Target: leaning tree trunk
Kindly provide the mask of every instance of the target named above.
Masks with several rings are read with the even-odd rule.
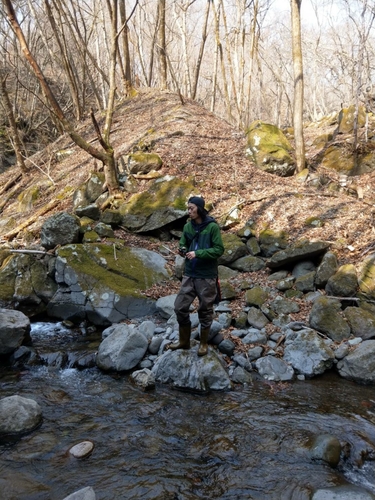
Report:
[[[16,15],[11,0],[3,0],[4,4],[6,8],[9,21],[20,44],[22,52],[30,65],[41,86],[45,98],[51,110],[61,124],[63,128],[77,146],[84,150],[90,155],[103,163],[107,187],[110,194],[116,193],[119,189],[119,185],[113,150],[108,140],[111,121],[112,117],[108,118],[108,113],[113,114],[113,108],[108,107],[106,123],[105,139],[101,136],[100,132],[96,126],[97,134],[99,134],[99,141],[103,149],[103,151],[96,148],[90,144],[81,136],[75,131],[73,126],[65,116],[37,62],[29,50],[24,34],[17,20]],[[95,119],[93,124],[97,126]]]

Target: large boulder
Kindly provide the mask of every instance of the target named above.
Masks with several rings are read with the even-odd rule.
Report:
[[[356,337],[360,337],[364,340],[375,338],[375,315],[369,311],[365,309],[358,307],[347,307],[344,312],[344,314],[350,325],[352,334]]]
[[[237,235],[230,233],[223,233],[222,237],[224,248],[224,252],[222,256],[218,260],[219,265],[226,266],[242,257],[247,255],[249,253],[246,244]]]
[[[347,484],[338,486],[323,488],[316,491],[313,495],[311,500],[375,500],[375,495],[365,489],[358,486],[354,485]]]
[[[325,253],[331,244],[329,242],[319,241],[311,242],[307,240],[299,240],[297,243],[275,253],[272,256],[267,262],[267,266],[272,269],[283,267],[289,264],[298,262],[298,261],[311,259]]]
[[[334,275],[338,268],[338,263],[336,255],[332,252],[327,252],[323,257],[316,271],[315,278],[315,285],[319,288],[324,288],[328,281],[330,277]]]
[[[271,256],[282,249],[285,249],[288,245],[288,235],[285,231],[281,230],[274,230],[267,228],[260,231],[259,236],[259,243],[262,254],[266,257],[270,257]]]
[[[309,322],[311,327],[316,330],[327,335],[330,338],[335,341],[341,341],[350,337],[350,328],[346,320],[342,315],[341,304],[337,299],[321,296],[315,300],[309,316]]]
[[[333,350],[330,347],[317,333],[310,329],[306,329],[296,332],[291,330],[287,331],[284,354],[284,360],[292,366],[296,372],[310,378],[321,374],[332,367],[335,357]]]
[[[59,245],[63,245],[79,242],[80,226],[80,222],[77,216],[64,212],[60,212],[47,219],[42,225],[40,239],[41,237],[41,245],[47,249],[52,249]]]
[[[338,362],[337,367],[339,373],[342,377],[359,383],[368,384],[375,384],[375,340],[367,340],[358,345],[355,350],[346,356],[345,358]]]
[[[267,380],[276,381],[291,381],[294,377],[294,371],[293,367],[289,365],[286,361],[273,356],[266,356],[260,358],[256,360],[255,364],[259,374]]]
[[[198,345],[188,350],[168,350],[157,359],[152,369],[156,381],[165,384],[171,384],[176,388],[201,392],[208,392],[211,390],[227,390],[231,389],[231,384],[229,376],[220,359],[214,350],[210,347],[207,355],[202,357],[197,356]]]
[[[4,309],[0,309],[0,355],[8,355],[12,353],[26,341],[30,341],[30,331],[31,327],[29,318],[19,311]]]
[[[146,316],[155,312],[155,301],[148,298],[142,292],[154,284],[169,278],[169,274],[165,259],[157,253],[145,249],[125,247],[121,242],[117,241],[113,245],[99,244],[88,244],[68,245],[58,249],[56,263],[56,281],[60,287],[48,305],[47,311],[49,315],[60,319],[76,321],[86,318],[93,323],[99,325],[106,325],[120,322],[125,319]]]
[[[335,274],[330,277],[327,282],[325,289],[328,295],[336,296],[341,297],[352,297],[356,295],[357,290],[358,286],[358,282],[356,270],[354,264],[345,264],[338,269]]]
[[[161,169],[162,165],[162,160],[159,155],[155,153],[139,152],[134,152],[136,153],[129,154],[127,158],[127,170],[132,174],[146,174],[152,171],[157,171]]]
[[[11,254],[3,260],[3,264],[0,268],[0,299],[3,303],[8,305],[17,304],[17,309],[23,312],[30,317],[44,312],[48,302],[53,296],[57,289],[57,285],[50,275],[50,266],[54,259],[52,255],[47,255],[41,259],[39,254],[24,254]]]
[[[168,176],[156,180],[152,182],[146,191],[132,195],[128,200],[118,208],[122,218],[122,226],[133,232],[147,232],[156,230],[186,216],[187,214],[187,203],[188,199],[194,191],[194,185],[192,180],[185,181],[172,177]]]
[[[6,397],[0,400],[0,435],[8,435],[21,434],[32,431],[34,429],[42,422],[42,412],[41,408],[37,402],[31,399],[22,397],[18,395],[13,395],[15,396]]]
[[[112,331],[101,343],[99,347],[96,359],[96,363],[99,368],[103,370],[126,371],[130,370],[136,366],[142,359],[147,350],[148,342],[146,336],[137,329],[132,326],[124,324],[118,324]]]
[[[257,120],[250,125],[247,131],[247,144],[246,155],[254,161],[259,169],[269,173],[284,177],[293,175],[295,168],[295,163],[292,154],[292,147],[283,133],[277,126]]]
[[[360,290],[364,295],[366,297],[371,300],[375,300],[375,254],[371,254],[360,264],[358,276],[359,286]]]

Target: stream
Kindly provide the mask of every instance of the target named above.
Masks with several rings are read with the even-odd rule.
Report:
[[[247,387],[240,386],[227,393],[211,393],[204,396],[175,390],[167,386],[157,385],[155,391],[143,392],[131,383],[128,374],[108,375],[94,367],[82,370],[38,365],[17,370],[4,366],[0,368],[0,397],[17,394],[37,401],[42,408],[44,420],[39,428],[20,438],[0,442],[0,500],[59,500],[88,485],[94,489],[97,500],[130,499],[187,500],[200,499],[309,500],[313,492],[320,488],[349,484],[359,485],[375,494],[375,390],[373,386],[360,386],[331,373],[310,380],[279,384],[258,381]],[[77,353],[95,351],[100,341],[98,333],[83,336],[49,323],[33,324],[31,335],[34,347],[41,352],[51,352],[69,346],[69,351]],[[331,434],[339,439],[345,451],[337,469],[311,459],[309,447],[316,435]],[[83,459],[76,459],[68,452],[72,445],[90,439],[95,446],[91,455]]]

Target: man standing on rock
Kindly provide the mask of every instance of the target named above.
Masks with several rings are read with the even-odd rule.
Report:
[[[190,317],[190,306],[197,296],[199,301],[198,314],[200,322],[200,343],[198,355],[203,357],[208,351],[208,338],[213,318],[213,308],[217,293],[218,259],[224,252],[224,248],[219,227],[214,218],[209,215],[205,208],[205,202],[202,197],[194,196],[188,200],[188,212],[190,219],[184,226],[179,249],[180,255],[185,256],[185,268],[180,290],[176,298],[174,307],[179,327],[179,342],[171,345],[170,349],[190,349],[191,326]]]

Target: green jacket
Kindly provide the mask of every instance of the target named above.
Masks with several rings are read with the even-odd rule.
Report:
[[[217,260],[224,252],[224,248],[219,227],[215,220],[208,215],[201,224],[197,224],[192,221],[187,222],[184,227],[182,236],[179,243],[180,247],[184,247],[189,251],[195,251],[196,258],[189,260],[185,259],[185,269],[184,274],[190,277],[197,278],[215,278],[218,274],[218,264]]]

